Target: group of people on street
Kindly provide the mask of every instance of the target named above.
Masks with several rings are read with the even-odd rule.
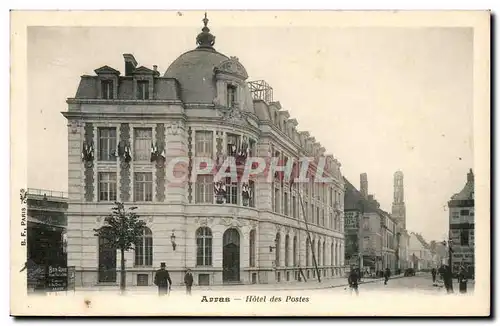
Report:
[[[433,283],[434,286],[437,286],[437,282],[436,278],[438,273],[443,281],[445,289],[448,293],[454,293],[453,286],[453,272],[451,267],[447,265],[441,265],[437,271],[434,267],[431,271]],[[459,267],[459,271],[457,276],[459,285],[459,293],[467,293],[467,287],[468,279],[467,272],[465,266],[461,265]]]
[[[161,296],[170,294],[172,283],[169,273],[166,268],[166,265],[163,261],[160,265],[160,269],[156,271],[154,280],[154,284],[158,287],[158,294]],[[193,283],[193,277],[192,273],[190,269],[188,269],[185,274],[184,278],[184,282],[186,289],[186,294],[191,296],[191,291]]]
[[[350,290],[351,288],[351,293],[354,292],[358,295],[359,295],[359,284],[361,280],[361,272],[359,268],[351,268],[351,271],[348,277],[348,282]],[[391,272],[389,268],[386,268],[383,273],[384,281],[384,285],[387,285],[389,279],[391,275]]]

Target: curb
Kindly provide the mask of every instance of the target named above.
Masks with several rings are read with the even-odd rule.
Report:
[[[345,287],[349,285],[347,281],[340,284],[328,285],[320,285],[307,287],[293,288],[295,287],[285,288],[268,288],[252,289],[252,285],[248,285],[248,287],[240,290],[248,291],[252,292],[275,291],[295,291],[308,290],[331,289],[336,288]],[[199,291],[235,291],[239,290],[229,287],[223,288],[225,287],[219,286],[221,287],[209,288],[204,289],[198,288]],[[384,279],[385,278],[376,278],[365,281],[361,281],[359,284],[361,285],[364,284],[375,283]],[[405,278],[405,276],[395,276],[389,279],[394,279]],[[89,290],[85,288],[77,288],[76,292],[82,291]],[[101,291],[99,290],[90,290],[92,291]]]

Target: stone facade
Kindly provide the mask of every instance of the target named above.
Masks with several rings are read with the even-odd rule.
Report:
[[[450,244],[453,250],[451,262],[454,272],[457,273],[460,265],[464,266],[470,277],[474,277],[475,261],[475,252],[474,229],[475,221],[474,212],[474,175],[472,169],[467,175],[467,181],[463,189],[458,193],[454,195],[448,203],[449,213]]]
[[[344,272],[344,223],[343,219],[344,181],[340,171],[340,163],[330,155],[306,132],[297,132],[297,123],[279,103],[255,99],[247,84],[248,73],[238,59],[218,53],[213,47],[213,39],[206,26],[197,38],[198,47],[182,55],[172,63],[162,78],[155,68],[137,67],[135,57],[125,54],[125,77],[118,70],[105,66],[95,70],[96,76],[82,76],[75,98],[67,99],[68,111],[63,114],[68,119],[69,193],[68,224],[68,266],[76,266],[76,286],[92,286],[103,283],[115,284],[119,279],[119,254],[114,250],[107,250],[93,230],[104,226],[104,217],[110,213],[114,201],[123,201],[126,207],[137,206],[137,213],[146,223],[148,231],[136,251],[126,252],[127,282],[131,285],[152,285],[154,271],[165,261],[174,284],[182,284],[185,270],[189,268],[194,271],[195,284],[297,282],[300,266],[307,278],[317,278],[312,258],[312,249],[322,278],[342,277]],[[333,179],[332,183],[290,185],[275,178],[269,183],[265,174],[256,176],[249,185],[226,183],[228,191],[220,204],[212,176],[204,175],[192,178],[200,167],[197,159],[203,156],[213,159],[232,157],[232,144],[240,148],[245,141],[249,146],[249,156],[291,158],[306,156],[326,158],[325,174]],[[173,179],[184,172],[191,178],[179,184]],[[244,187],[249,187],[250,199],[246,203],[243,194]],[[176,166],[171,163],[180,158],[185,160]]]

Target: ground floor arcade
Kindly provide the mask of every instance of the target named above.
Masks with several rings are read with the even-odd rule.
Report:
[[[165,262],[174,284],[183,284],[184,273],[188,268],[193,271],[195,285],[244,284],[264,284],[286,282],[296,282],[319,277],[326,279],[345,276],[343,235],[312,228],[308,234],[301,225],[286,225],[246,218],[233,217],[177,217],[153,216],[145,219],[147,224],[143,237],[134,250],[125,253],[125,265],[128,285],[152,285],[155,273],[161,262]],[[92,229],[102,227],[102,219],[94,217],[82,217],[80,223],[69,223],[68,236],[68,265],[76,268],[76,286],[91,286],[106,284],[114,285],[118,283],[121,263],[120,252],[108,246],[105,240],[96,236]]]

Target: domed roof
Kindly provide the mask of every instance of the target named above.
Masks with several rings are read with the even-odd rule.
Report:
[[[169,67],[163,77],[175,78],[179,81],[181,89],[181,96],[184,103],[207,103],[211,104],[216,96],[216,87],[214,77],[214,68],[218,67],[221,63],[229,59],[228,57],[216,51],[213,47],[215,43],[215,37],[210,33],[210,29],[207,27],[208,21],[206,14],[203,20],[204,26],[201,33],[196,37],[197,48],[180,55]]]
[[[181,89],[181,96],[184,103],[211,103],[216,96],[216,87],[214,79],[214,68],[218,66],[223,62],[230,58],[218,52],[212,48],[199,47],[199,48],[187,52],[178,57],[168,68],[164,76],[177,79],[179,81]]]

